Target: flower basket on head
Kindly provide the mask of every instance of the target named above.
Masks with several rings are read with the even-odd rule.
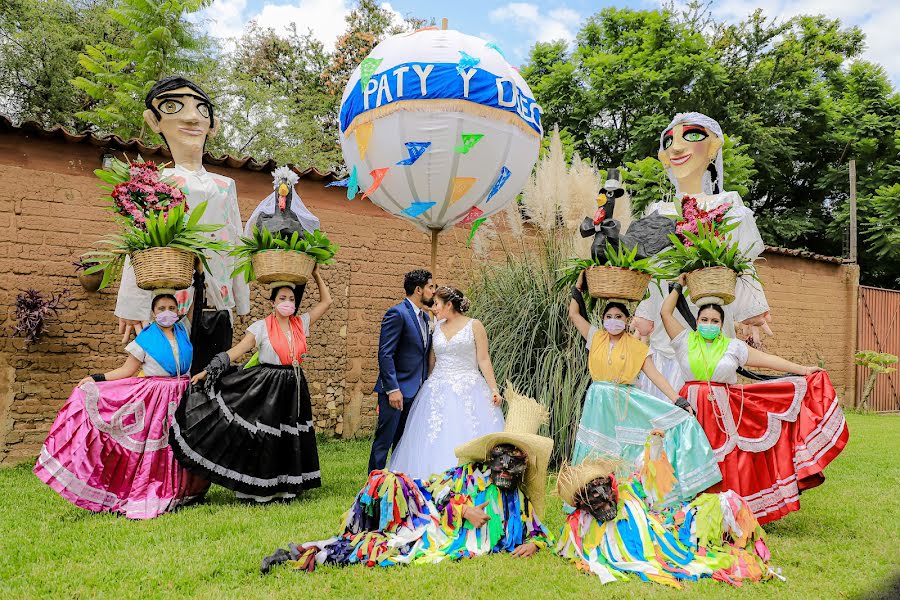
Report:
[[[720,224],[698,222],[696,224],[696,233],[684,230],[670,236],[673,246],[658,256],[666,279],[677,279],[680,274],[686,274],[686,284],[691,301],[697,305],[713,304],[726,305],[734,301],[737,278],[746,276],[758,280],[751,262],[740,250],[727,233],[735,227],[727,222]]]
[[[339,247],[331,242],[321,231],[307,232],[295,232],[288,238],[278,233],[273,234],[267,229],[254,226],[252,236],[240,238],[242,243],[231,252],[239,258],[232,275],[243,274],[248,282],[255,279],[261,284],[270,285],[280,282],[301,285],[308,281],[316,264],[332,264]]]
[[[126,256],[130,256],[133,264],[137,286],[147,290],[164,288],[183,289],[191,287],[195,261],[199,259],[208,270],[204,251],[227,251],[231,248],[225,242],[208,239],[204,234],[215,232],[224,226],[216,224],[199,224],[207,206],[206,201],[195,207],[189,214],[184,193],[171,182],[160,178],[160,167],[148,162],[125,163],[115,159],[110,170],[97,170],[94,174],[113,187],[105,187],[123,231],[100,242],[108,249],[86,253],[84,261],[93,264],[83,272],[87,275],[103,272],[100,290],[120,275]]]
[[[629,250],[620,244],[615,248],[607,241],[604,262],[591,259],[577,259],[569,261],[562,281],[567,284],[573,284],[581,272],[585,273],[588,294],[595,299],[619,299],[629,301],[636,301],[645,298],[648,285],[655,272],[649,259],[636,259],[638,247]]]

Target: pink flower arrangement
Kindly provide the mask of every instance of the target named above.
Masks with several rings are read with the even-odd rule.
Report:
[[[717,207],[708,211],[703,210],[699,206],[696,198],[689,196],[684,196],[682,200],[682,213],[683,219],[676,223],[676,233],[686,246],[691,246],[692,242],[683,235],[683,232],[689,232],[693,234],[698,234],[698,223],[703,223],[715,230],[715,226],[724,222],[724,216],[731,207],[730,203],[724,203]]]
[[[160,179],[160,168],[153,162],[135,163],[128,164],[128,179],[115,184],[110,194],[114,204],[114,210],[139,228],[144,229],[147,217],[152,213],[162,212],[166,215],[172,207],[183,204],[186,212],[188,208],[184,192],[170,181]]]

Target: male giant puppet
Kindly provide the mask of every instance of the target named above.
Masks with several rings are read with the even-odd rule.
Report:
[[[508,385],[506,397],[509,409],[505,430],[480,437],[457,448],[458,467],[434,475],[426,481],[414,480],[402,473],[379,470],[372,471],[367,482],[346,514],[339,535],[326,540],[295,545],[279,550],[262,561],[262,571],[267,573],[274,564],[289,562],[296,568],[311,571],[319,564],[382,566],[416,563],[432,563],[499,552],[509,552],[518,557],[527,557],[554,540],[540,520],[543,515],[547,468],[553,444],[552,440],[535,433],[547,417],[547,410],[532,399],[516,394]]]
[[[183,77],[171,76],[157,82],[146,96],[144,118],[149,127],[161,136],[172,154],[174,168],[166,169],[163,174],[173,179],[186,193],[188,206],[193,207],[205,200],[208,204],[200,223],[224,224],[223,229],[208,235],[219,240],[236,243],[242,231],[242,227],[234,181],[227,177],[207,172],[201,164],[206,141],[217,133],[219,123],[215,117],[211,100],[199,86]],[[242,276],[231,277],[235,260],[225,252],[207,252],[209,272],[197,276],[206,283],[195,288],[204,291],[201,298],[194,298],[193,289],[177,293],[180,312],[194,305],[191,337],[194,344],[193,373],[202,371],[214,355],[229,348],[232,340],[234,310],[240,315],[248,314],[250,309],[249,287]],[[136,335],[149,320],[151,292],[138,289],[130,260],[126,259],[115,310],[124,344],[133,330]]]

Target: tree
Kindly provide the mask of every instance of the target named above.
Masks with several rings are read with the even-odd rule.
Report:
[[[143,122],[144,98],[155,81],[172,73],[194,74],[206,58],[204,54],[209,42],[186,17],[208,6],[212,0],[121,0],[107,10],[108,16],[131,34],[127,43],[104,42],[87,46],[78,63],[88,74],[72,79],[73,85],[95,101],[87,110],[76,113],[76,117],[89,122],[100,132],[157,141],[158,137],[145,127]]]
[[[90,100],[85,94],[72,88],[68,82],[79,74],[78,56],[85,51],[86,46],[114,42],[126,36],[123,29],[106,17],[106,12],[114,0],[0,0],[0,106],[5,114],[17,121],[34,120],[47,127],[59,124],[80,130],[88,124],[77,118],[76,113],[84,109]]]

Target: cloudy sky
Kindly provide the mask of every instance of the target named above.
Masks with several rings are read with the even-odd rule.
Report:
[[[628,0],[617,2],[578,0],[542,0],[538,2],[507,2],[495,0],[392,0],[381,5],[397,14],[431,18],[448,17],[451,28],[497,42],[513,63],[520,64],[526,60],[529,49],[535,42],[559,39],[573,40],[583,19],[606,6],[649,8],[659,6],[658,0]],[[712,11],[720,19],[739,20],[761,7],[768,16],[786,17],[798,14],[823,14],[860,27],[866,33],[866,57],[884,66],[896,85],[900,82],[900,2],[888,0],[716,0]],[[277,30],[295,21],[301,30],[309,28],[329,48],[344,28],[344,18],[353,0],[216,0],[203,16],[211,33],[224,38],[238,36],[249,21],[253,20]]]

